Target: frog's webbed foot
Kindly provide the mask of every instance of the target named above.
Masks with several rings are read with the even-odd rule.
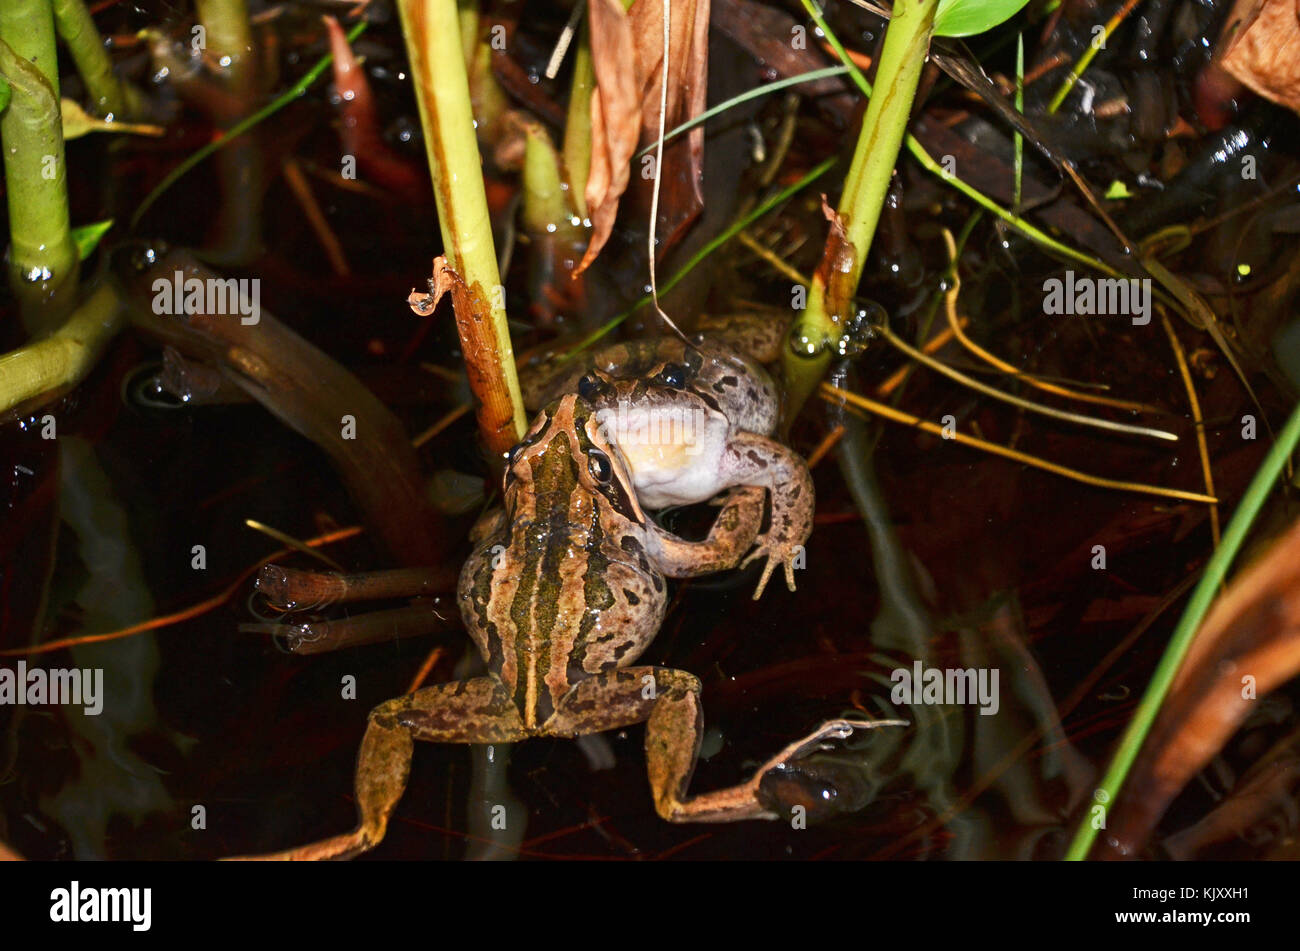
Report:
[[[835,741],[848,738],[857,730],[888,726],[907,726],[904,720],[835,720],[825,723],[810,735],[792,744],[768,761],[755,775],[757,800],[769,811],[778,815],[790,815],[795,806],[803,806],[809,820],[823,819],[858,811],[866,806],[875,796],[877,784],[871,777],[871,771],[850,759],[823,752],[834,749]]]
[[[380,705],[371,711],[368,727],[359,752],[355,783],[359,822],[354,831],[307,845],[267,855],[235,857],[244,860],[306,860],[349,859],[375,846],[383,839],[390,817],[406,787],[415,740],[450,743],[500,743],[518,741],[528,735],[503,683],[493,676],[430,686]]]
[[[787,586],[791,592],[795,590],[794,569],[801,566],[803,546],[811,532],[815,500],[812,478],[803,460],[786,447],[766,437],[742,432],[730,437],[723,461],[723,474],[730,484],[764,487],[770,494],[771,510],[769,528],[755,539],[755,550],[743,561],[741,568],[764,556],[767,561],[754,595],[758,600],[778,564],[783,565]]]
[[[797,772],[806,760],[828,748],[830,741],[845,739],[856,730],[889,725],[906,725],[902,720],[869,721],[844,719],[828,721],[808,735],[786,747],[757,770],[749,781],[729,788],[687,798],[686,791],[695,763],[703,727],[698,691],[660,696],[649,719],[646,737],[647,765],[658,813],[671,822],[725,822],[749,819],[783,819],[794,805],[811,806],[801,801],[806,785],[775,782]],[[810,769],[814,779],[822,779],[827,773]]]
[[[796,590],[794,569],[800,546],[784,546],[770,541],[768,535],[761,535],[756,540],[757,548],[738,566],[744,568],[759,558],[766,557],[767,559],[753,596],[753,600],[759,600],[777,565],[784,565],[784,572],[788,590],[792,592]]]

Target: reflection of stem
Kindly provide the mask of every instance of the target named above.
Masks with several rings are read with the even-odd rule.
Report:
[[[53,18],[48,0],[5,0],[0,5],[0,77],[10,85],[13,97],[0,119],[0,139],[3,143],[4,170],[12,247],[9,254],[10,279],[30,332],[53,329],[75,300],[78,256],[70,231],[65,161],[61,121]]]
[[[82,0],[54,0],[53,9],[57,33],[68,48],[90,96],[90,107],[95,114],[102,117],[112,116],[116,119],[129,119],[141,116],[147,111],[144,97],[135,87],[119,78],[114,71],[111,60],[88,10]]]
[[[491,375],[486,385],[503,391],[513,412],[509,423],[502,432],[483,430],[483,436],[492,451],[503,450],[524,436],[525,420],[509,334],[503,289],[498,270],[475,131],[456,0],[401,0],[399,7],[422,124],[445,254],[454,272],[465,282],[467,293],[460,296],[472,307],[473,314],[456,314],[461,331],[471,322],[491,332],[495,353],[494,366],[475,365]],[[462,344],[469,360],[476,359],[462,331]]]
[[[0,412],[7,412],[22,404],[29,410],[37,408],[27,402],[43,395],[51,398],[84,378],[94,365],[104,347],[120,325],[122,303],[112,282],[104,282],[84,301],[61,327],[48,337],[0,357]]]

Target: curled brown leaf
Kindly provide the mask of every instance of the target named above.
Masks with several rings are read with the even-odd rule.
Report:
[[[589,246],[576,273],[586,269],[603,248],[613,230],[620,200],[629,187],[632,160],[639,146],[658,140],[664,81],[663,0],[636,0],[628,11],[619,0],[588,0],[593,70],[597,81],[591,104],[591,163],[585,193],[592,229]],[[707,92],[707,40],[710,0],[670,0],[667,92],[664,125],[668,130],[704,112]],[[702,206],[703,129],[691,130],[684,146],[690,187],[689,200]]]

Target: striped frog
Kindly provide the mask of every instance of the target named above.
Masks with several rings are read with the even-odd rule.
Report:
[[[354,832],[269,857],[300,859],[346,858],[379,843],[407,781],[414,741],[484,744],[507,743],[540,736],[573,737],[646,723],[645,754],[653,801],[658,814],[670,822],[720,822],[788,816],[788,778],[828,740],[846,737],[869,722],[833,719],[769,760],[746,783],[703,794],[687,794],[703,735],[700,680],[686,671],[634,663],[657,634],[667,602],[665,577],[687,577],[734,566],[755,541],[762,490],[749,486],[733,490],[704,541],[685,541],[661,529],[646,517],[621,446],[609,440],[598,410],[579,394],[569,393],[542,409],[523,442],[511,451],[504,479],[504,508],[489,512],[473,530],[474,547],[461,572],[457,595],[465,624],[488,669],[482,677],[426,687],[373,709],[357,761],[356,792],[360,821]]]
[[[521,374],[526,403],[537,406],[563,393],[576,392],[596,407],[609,439],[618,445],[629,467],[631,482],[641,503],[651,510],[705,501],[732,487],[755,487],[763,490],[751,507],[761,509],[763,494],[770,499],[769,528],[755,539],[755,548],[740,566],[767,557],[754,596],[759,599],[776,566],[783,565],[788,588],[795,591],[794,572],[812,527],[814,491],[808,467],[796,453],[770,437],[778,424],[780,404],[775,385],[760,363],[775,360],[788,322],[768,315],[742,314],[701,319],[701,332],[689,339],[674,336],[609,345],[555,370],[543,365]],[[745,517],[761,520],[762,512],[750,512]]]

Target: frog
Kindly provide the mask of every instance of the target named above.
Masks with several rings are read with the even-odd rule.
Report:
[[[780,420],[780,399],[775,382],[762,365],[776,359],[789,317],[753,312],[703,317],[694,336],[670,335],[606,345],[576,360],[541,362],[520,374],[526,404],[537,406],[564,392],[576,392],[596,407],[611,439],[618,444],[629,466],[633,485],[641,503],[652,511],[718,499],[720,494],[739,487],[761,487],[770,505],[769,528],[755,538],[755,548],[738,567],[766,558],[753,597],[760,598],[777,566],[783,566],[788,590],[796,591],[794,569],[802,564],[805,543],[811,533],[815,496],[811,475],[802,457],[772,437]]]
[[[688,794],[704,733],[700,679],[685,670],[636,663],[657,634],[667,608],[667,578],[691,577],[733,567],[753,544],[759,527],[748,514],[761,499],[758,486],[737,487],[728,497],[703,540],[690,541],[671,534],[646,516],[621,447],[609,439],[598,409],[579,394],[569,392],[540,411],[523,441],[510,450],[503,478],[503,506],[485,513],[471,532],[473,548],[459,575],[457,597],[465,626],[486,667],[483,676],[425,687],[380,705],[371,711],[358,758],[355,789],[360,822],[352,832],[260,859],[348,859],[378,845],[407,783],[415,741],[469,744],[512,743],[535,737],[570,738],[646,724],[644,750],[654,809],[672,823],[779,819],[789,796],[778,791],[807,758],[874,722],[830,719],[762,764],[746,782],[711,792]]]

